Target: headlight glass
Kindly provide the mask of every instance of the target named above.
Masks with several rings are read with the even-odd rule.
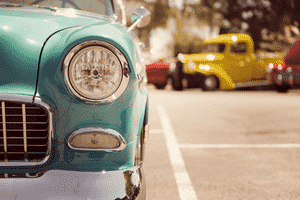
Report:
[[[117,90],[121,83],[123,74],[123,70],[120,62],[117,56],[113,52],[106,48],[101,46],[89,46],[82,49],[75,54],[72,59],[69,66],[67,75],[70,85],[74,92],[83,97],[88,99],[95,100],[100,100],[110,96]]]

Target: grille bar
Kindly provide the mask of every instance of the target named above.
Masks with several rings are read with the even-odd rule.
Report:
[[[5,102],[3,102],[1,103],[2,107],[2,114],[3,130],[3,135],[4,139],[3,141],[4,145],[4,149],[5,155],[4,157],[5,161],[8,161],[7,156],[7,140],[6,129],[6,125],[5,110]]]
[[[22,111],[23,127],[23,134],[24,140],[23,138],[24,144],[25,160],[27,162],[28,162],[28,158],[27,145],[27,139],[26,124],[26,113],[25,104],[22,104]]]

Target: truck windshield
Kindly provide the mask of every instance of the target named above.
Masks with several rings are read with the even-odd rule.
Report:
[[[223,43],[208,43],[210,44],[206,44],[204,47],[202,52],[205,53],[223,53],[225,49],[225,46],[227,46]]]
[[[112,5],[110,0],[90,0],[86,1],[82,0],[2,0],[0,5],[4,5],[6,3],[18,4],[27,5],[38,5],[42,7],[48,7],[67,8],[71,8],[95,13],[103,15],[112,16],[113,14],[113,10]]]

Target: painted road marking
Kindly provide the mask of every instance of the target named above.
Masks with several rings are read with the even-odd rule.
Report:
[[[181,148],[212,148],[216,149],[220,148],[300,148],[300,144],[179,144],[181,145],[177,145]]]
[[[157,107],[163,128],[164,133],[171,163],[179,194],[181,200],[197,200],[197,197],[195,191],[193,187],[188,173],[187,172],[183,158],[179,147],[172,127],[169,119],[163,107],[159,106]]]

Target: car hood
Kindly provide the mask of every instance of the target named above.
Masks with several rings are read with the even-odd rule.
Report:
[[[34,95],[39,64],[40,54],[45,43],[52,35],[62,30],[74,27],[86,26],[95,23],[105,23],[109,22],[109,18],[101,17],[101,15],[70,9],[61,9],[41,8],[32,6],[10,7],[0,6],[0,33],[1,37],[0,44],[0,93],[7,94]]]
[[[216,61],[221,60],[224,58],[224,55],[219,53],[202,53],[198,54],[182,54],[177,57],[182,61],[186,60],[194,62],[212,62]]]

